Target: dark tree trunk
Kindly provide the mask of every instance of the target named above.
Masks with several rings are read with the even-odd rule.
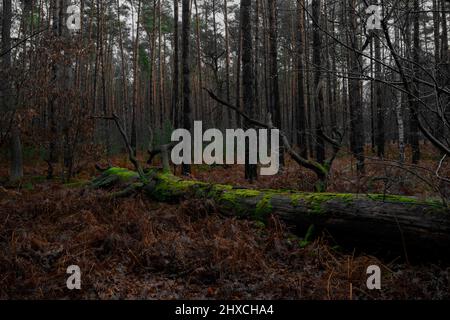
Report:
[[[173,43],[174,47],[173,56],[173,72],[172,105],[171,116],[172,124],[174,128],[178,128],[180,124],[178,123],[179,115],[178,117],[179,111],[179,51],[179,22],[178,24],[179,18],[179,0],[174,0],[174,29],[173,38],[174,36]]]
[[[305,158],[307,158],[307,146],[306,123],[305,91],[305,83],[304,85],[305,78],[304,74],[305,74],[304,66],[305,62],[305,53],[304,24],[304,0],[299,0],[297,6],[297,113],[296,111],[297,119],[297,130],[298,128],[297,137],[298,145],[300,149],[300,155]]]
[[[382,86],[381,82],[375,81],[374,85],[375,89],[375,100],[377,120],[377,131],[376,135],[377,155],[380,157],[384,157],[385,149],[385,129],[384,125],[385,121],[385,114],[383,105]],[[375,35],[374,42],[375,60],[375,79],[382,79],[381,67],[381,63],[377,61],[381,61],[381,50],[380,39],[378,35]]]
[[[433,22],[434,42],[434,48],[435,62],[436,66],[439,62],[440,58],[440,26],[439,5],[439,0],[433,0],[433,8],[432,6],[433,12]]]
[[[57,97],[53,91],[48,99],[49,137],[48,157],[46,161],[48,165],[47,174],[47,179],[52,179],[54,174],[54,165],[57,161],[58,157],[57,150],[57,134],[58,132],[56,116],[56,109]],[[62,35],[62,29],[61,19],[59,11],[59,0],[53,0],[51,3],[52,27],[52,36],[56,39]],[[51,83],[58,83],[59,65],[54,61],[51,62]],[[93,109],[95,113],[96,92],[97,60],[96,58],[94,77],[94,86]],[[56,51],[52,53],[56,55]]]
[[[231,73],[230,66],[231,61],[230,56],[229,31],[228,18],[228,4],[227,0],[224,0],[224,4],[223,11],[224,17],[225,49],[226,53],[225,62],[225,69],[226,77],[225,81],[226,91],[226,99],[228,103],[231,103],[231,94],[230,71]],[[227,111],[227,124],[229,128],[232,128],[234,123],[233,118],[233,113],[229,108]]]
[[[278,53],[277,10],[277,0],[268,0],[269,19],[269,45],[270,73],[269,71],[271,93],[269,99],[270,105],[269,110],[273,117],[274,126],[282,131],[281,107],[280,102],[279,84],[278,65]],[[284,148],[280,139],[280,148],[279,152],[280,160],[280,170],[284,165]]]
[[[419,129],[418,116],[419,104],[418,100],[414,98],[410,98],[413,99],[412,104],[413,106],[410,111],[410,141],[412,148],[412,163],[417,164],[420,159],[420,155],[419,136],[420,138]],[[419,0],[414,0],[413,6],[413,10],[415,11],[413,19],[413,59],[416,63],[420,64],[419,57],[420,59],[420,32],[419,15],[418,11],[420,10],[419,4]],[[420,93],[419,84],[415,82],[412,87],[412,92],[414,96],[419,97]],[[414,73],[416,74],[420,71],[417,66],[413,66]]]
[[[182,0],[182,59],[183,81],[183,125],[184,129],[190,131],[192,126],[191,97],[190,65],[190,26],[191,22],[190,9],[190,0]],[[183,164],[183,174],[188,176],[191,172],[191,168],[189,164]]]
[[[314,85],[313,89],[315,111],[315,138],[316,142],[315,146],[316,158],[317,162],[324,163],[325,159],[325,148],[324,141],[321,134],[323,129],[324,110],[323,109],[323,97],[324,87],[321,76],[321,68],[322,64],[321,59],[321,49],[320,22],[320,16],[321,0],[313,0],[312,5],[312,18],[314,19],[313,40],[312,50],[313,50],[314,80]]]
[[[134,41],[133,52],[134,56],[133,57],[133,65],[134,63],[133,72],[133,91],[132,112],[131,135],[131,146],[135,156],[137,149],[137,128],[136,119],[137,115],[136,115],[138,104],[138,86],[139,72],[138,68],[139,68],[138,64],[139,58],[139,33],[140,27],[139,22],[140,18],[141,0],[138,4],[138,9],[136,27],[136,33]]]
[[[242,71],[245,76],[243,78],[243,108],[245,113],[250,114],[254,114],[254,84],[253,61],[253,56],[251,14],[251,0],[241,0],[241,23],[242,45]],[[245,178],[251,181],[257,178],[257,166],[249,164],[249,142],[246,140],[246,155],[245,174]],[[245,121],[243,126],[247,129],[252,125]]]
[[[448,64],[449,62],[450,54],[448,41],[449,43],[447,24],[448,2],[450,1],[446,0],[448,1],[441,0],[441,11],[442,17],[441,19],[442,23],[442,27],[441,56],[441,61]]]
[[[0,110],[5,112],[7,111],[11,111],[13,107],[11,76],[10,74],[11,70],[11,52],[9,51],[11,47],[11,37],[12,15],[12,4],[11,0],[3,0],[2,31],[2,40],[1,51],[6,53],[1,57],[2,59],[1,63],[3,71],[5,74],[5,79],[1,80],[0,89],[0,93],[1,105]],[[10,133],[10,150],[11,154],[10,177],[10,181],[17,181],[23,177],[23,171],[22,150],[19,124],[15,123],[14,118],[13,120],[12,127]]]
[[[359,79],[362,73],[362,61],[361,56],[358,52],[358,39],[357,34],[359,26],[357,20],[357,12],[355,12],[356,4],[356,0],[348,0],[349,4],[348,9],[348,17],[350,25],[350,44],[353,49],[349,54],[350,55],[348,68],[349,70],[349,98],[350,120],[350,140],[351,150],[357,161],[357,169],[360,174],[364,171],[364,131],[363,114],[362,95],[361,80]]]

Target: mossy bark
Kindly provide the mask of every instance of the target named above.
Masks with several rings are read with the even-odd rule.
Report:
[[[395,252],[411,252],[426,249],[426,254],[435,253],[450,249],[450,210],[434,200],[423,201],[412,197],[387,195],[369,194],[309,193],[286,190],[260,190],[237,188],[230,185],[213,184],[197,181],[180,179],[170,173],[159,171],[146,172],[148,178],[145,183],[138,183],[139,177],[135,172],[119,168],[112,168],[107,170],[98,178],[93,181],[91,185],[97,188],[109,187],[118,183],[137,186],[146,194],[153,199],[164,202],[175,203],[187,198],[204,198],[214,202],[215,206],[223,214],[265,221],[271,213],[296,229],[298,234],[304,234],[312,224],[318,229],[327,229],[333,237],[343,244],[374,247]]]

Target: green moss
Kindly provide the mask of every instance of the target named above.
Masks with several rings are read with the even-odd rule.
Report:
[[[329,201],[334,200],[345,202],[349,203],[353,201],[355,197],[353,194],[346,194],[326,193],[315,193],[309,195],[308,200],[309,204],[311,205],[314,213],[318,213],[320,214],[324,212],[323,204]]]
[[[364,198],[364,195],[359,195],[348,193],[299,193],[291,195],[291,203],[294,207],[300,205],[301,200],[305,201],[307,204],[312,205],[314,211],[319,212],[322,204],[325,202],[334,200],[349,203],[355,200],[359,197]],[[374,201],[382,201],[387,202],[402,203],[418,205],[427,205],[437,207],[442,207],[442,203],[438,200],[430,200],[422,201],[417,199],[413,197],[393,195],[373,194],[368,194],[367,198]]]
[[[403,196],[399,195],[392,195],[374,194],[370,194],[366,196],[372,200],[379,201],[395,203],[399,203],[417,205],[427,205],[435,207],[443,207],[442,203],[436,200],[430,200],[422,201],[414,197]]]
[[[239,199],[254,197],[258,197],[261,193],[261,191],[250,189],[233,189],[233,187],[225,185],[219,185],[219,187],[213,186],[210,192],[210,197],[222,203],[226,208],[235,212],[239,214],[245,212],[244,208],[245,209],[239,201]]]
[[[378,194],[368,194],[367,197],[372,200],[378,201],[393,202],[412,203],[417,203],[417,201],[416,199],[403,196]]]
[[[113,175],[117,176],[123,181],[128,181],[139,177],[138,173],[125,168],[113,167],[108,169],[103,173],[106,175]]]
[[[229,185],[212,185],[212,186],[208,192],[207,195],[208,198],[216,199],[220,198],[220,197],[225,191],[229,191],[233,189],[233,187]]]
[[[218,190],[218,191],[222,191],[231,190],[233,189],[233,186],[229,185],[224,185],[216,184],[218,185],[214,185],[214,188]]]
[[[295,194],[291,196],[291,204],[294,208],[295,207],[299,205],[299,200],[303,199],[302,198],[302,196],[298,194]]]
[[[261,193],[260,191],[251,189],[238,189],[234,191],[233,192],[237,195],[235,196],[247,198],[248,197],[255,197],[260,195]]]
[[[303,201],[305,205],[310,206],[312,210],[312,213],[317,213],[319,214],[324,212],[323,205],[326,202],[333,200],[350,203],[355,199],[355,195],[351,194],[327,193],[298,193],[290,196],[291,200],[291,205],[295,207],[301,205],[300,201]]]
[[[234,190],[227,190],[218,196],[218,200],[226,209],[237,213],[238,214],[242,213],[245,211],[241,204],[238,201],[238,196]]]
[[[155,187],[152,191],[152,196],[159,200],[165,201],[175,199],[184,194],[185,193],[193,193],[197,196],[207,196],[211,189],[211,185],[207,183],[203,182],[187,180],[183,180],[179,178],[172,175],[170,172],[158,174],[157,179],[158,181]]]
[[[420,201],[412,197],[374,194],[364,195],[333,193],[303,193],[290,190],[273,190],[235,189],[229,185],[216,185],[204,182],[188,180],[184,180],[171,174],[170,172],[162,172],[159,170],[151,170],[145,173],[150,181],[148,185],[145,181],[139,181],[147,184],[147,190],[156,200],[165,201],[177,200],[181,197],[190,196],[201,198],[208,198],[221,203],[225,209],[232,211],[238,214],[243,212],[246,216],[251,209],[250,206],[256,202],[256,206],[252,212],[252,216],[255,220],[264,221],[269,213],[273,211],[271,203],[274,196],[281,196],[289,198],[292,207],[305,206],[309,208],[309,213],[321,215],[325,212],[327,202],[334,201],[345,203],[351,203],[359,198],[377,201],[395,202],[416,205],[427,205],[431,207],[438,207],[444,208],[438,200],[432,200]],[[104,172],[102,184],[106,186],[118,180],[133,183],[139,176],[136,172],[123,168],[110,168]],[[251,201],[247,201],[243,204],[242,198],[255,198],[255,202]]]
[[[273,210],[273,208],[271,204],[271,201],[273,194],[269,193],[267,193],[260,199],[256,206],[254,213],[254,218],[257,220],[261,221],[265,221],[269,213],[270,214]]]
[[[230,191],[225,191],[220,197],[221,200],[225,200],[234,204],[236,203],[236,194],[234,192]]]

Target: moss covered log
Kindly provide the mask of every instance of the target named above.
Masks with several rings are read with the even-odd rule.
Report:
[[[190,180],[184,180],[166,172],[150,171],[146,173],[147,180],[143,182],[135,172],[120,168],[110,168],[91,183],[94,188],[106,188],[122,183],[124,189],[139,188],[146,194],[157,201],[175,203],[187,198],[202,198],[211,200],[223,214],[264,221],[272,214],[277,216],[289,225],[294,227],[298,234],[304,235],[312,224],[319,230],[326,229],[340,244],[355,246],[374,247],[384,250],[389,249],[393,252],[410,253],[426,249],[426,254],[441,253],[443,249],[450,253],[450,210],[436,200],[419,200],[413,197],[371,194],[309,193],[287,190],[260,190],[237,188],[230,185],[213,184]]]

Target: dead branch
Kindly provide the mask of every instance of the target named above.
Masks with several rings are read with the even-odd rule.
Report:
[[[321,191],[325,191],[322,189],[326,188],[326,184],[332,163],[341,147],[341,143],[327,136],[322,131],[322,134],[327,142],[333,145],[333,154],[331,158],[324,162],[324,166],[313,160],[304,158],[298,153],[294,149],[291,145],[287,137],[283,131],[279,130],[283,146],[284,146],[287,152],[293,159],[296,162],[300,165],[314,172],[318,178],[323,184],[315,187]],[[265,123],[252,118],[245,113],[229,103],[221,99],[211,90],[207,88],[202,88],[208,93],[211,98],[220,104],[235,111],[237,113],[250,123],[259,127],[270,129],[277,129],[271,122],[271,118],[269,114],[269,123]],[[343,135],[339,134],[341,141]]]
[[[119,117],[114,113],[113,112],[112,116],[96,116],[92,118],[97,118],[106,120],[110,120],[114,121],[126,145],[130,162],[133,164],[141,180],[146,181],[146,177],[142,168],[135,156],[135,153],[130,143],[126,134],[125,130],[121,124],[121,121]]]

